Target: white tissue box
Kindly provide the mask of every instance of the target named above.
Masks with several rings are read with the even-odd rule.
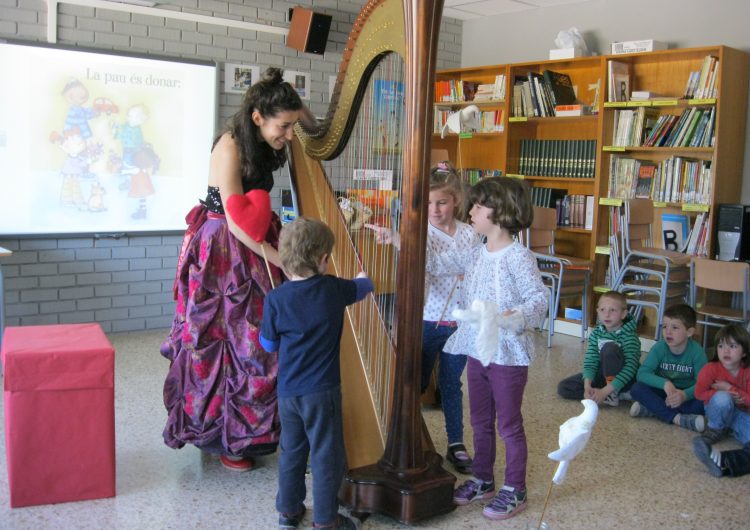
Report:
[[[571,48],[553,49],[549,50],[549,60],[573,58],[585,56],[584,51],[580,48]]]

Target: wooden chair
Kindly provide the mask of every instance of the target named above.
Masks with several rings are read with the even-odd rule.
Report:
[[[661,333],[661,323],[665,306],[687,300],[689,295],[689,270],[690,256],[680,252],[667,250],[654,247],[652,229],[654,214],[653,202],[648,199],[632,199],[626,201],[621,220],[622,234],[621,238],[623,262],[613,284],[613,289],[626,294],[629,305],[635,308],[634,314],[638,319],[644,307],[650,307],[655,310],[657,317],[655,339],[659,340]]]
[[[557,215],[555,209],[534,206],[534,219],[531,227],[526,230],[523,239],[524,244],[533,252],[537,259],[542,278],[551,293],[548,330],[548,346],[551,346],[551,338],[554,333],[554,322],[558,312],[561,298],[577,297],[581,299],[582,308],[581,329],[581,339],[585,340],[589,317],[588,298],[592,265],[590,261],[575,257],[557,254],[555,250],[555,231],[557,227]]]
[[[750,323],[748,312],[748,304],[750,300],[750,265],[746,262],[720,261],[701,258],[692,258],[690,265],[690,301],[698,316],[698,323],[703,326],[703,348],[707,346],[708,327],[720,327],[727,323],[740,323],[746,326]],[[719,293],[730,293],[732,297],[732,304],[726,297],[721,301]],[[698,289],[701,289],[701,301],[698,300]]]

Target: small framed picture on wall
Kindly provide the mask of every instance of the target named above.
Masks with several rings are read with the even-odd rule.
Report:
[[[283,76],[284,80],[290,83],[298,93],[301,99],[310,100],[310,74],[305,72],[285,70]]]
[[[224,91],[231,93],[238,93],[242,94],[254,83],[259,80],[260,70],[258,66],[254,66],[238,64],[225,63]]]

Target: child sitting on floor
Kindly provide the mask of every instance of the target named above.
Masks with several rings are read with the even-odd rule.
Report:
[[[656,417],[665,422],[670,423],[698,432],[704,431],[703,402],[693,396],[698,374],[707,361],[705,352],[701,346],[691,338],[695,331],[696,321],[696,312],[687,304],[677,304],[666,309],[663,316],[662,331],[662,338],[654,344],[637,374],[637,381],[630,390],[634,401],[629,414],[634,417]]]
[[[558,394],[565,399],[592,399],[599,405],[604,404],[612,406],[619,406],[620,394],[629,390],[634,382],[640,364],[641,346],[636,330],[636,323],[632,316],[628,314],[626,296],[616,291],[608,291],[601,295],[597,304],[597,314],[599,323],[590,334],[587,349],[584,355],[583,372],[564,379],[558,385]]]
[[[704,401],[707,421],[707,429],[703,434],[693,440],[694,453],[712,475],[717,477],[726,476],[736,477],[750,473],[750,333],[740,324],[730,324],[720,329],[715,337],[716,357],[711,362],[707,363],[699,373],[695,391],[696,397]],[[719,451],[711,446],[730,433],[744,446],[740,449]]]

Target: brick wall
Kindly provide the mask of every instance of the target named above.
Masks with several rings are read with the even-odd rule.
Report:
[[[2,260],[5,279],[6,325],[32,325],[97,321],[108,332],[169,327],[173,314],[172,287],[181,234],[157,234],[125,237],[118,240],[88,237],[9,239],[0,235],[0,246],[13,251],[13,255]],[[364,2],[357,0],[296,0],[292,2],[261,0],[171,0],[159,6],[169,9],[288,28],[287,12],[290,7],[302,5],[333,17],[325,54],[321,56],[301,53],[286,47],[283,36],[178,20],[63,4],[58,9],[58,42],[62,45],[150,54],[169,57],[216,61],[222,69],[225,62],[277,66],[311,73],[311,99],[308,103],[315,115],[324,116],[328,106],[328,77],[336,73],[351,25]],[[0,0],[0,38],[46,42],[47,4],[45,0]],[[437,68],[460,67],[462,21],[447,19],[442,21]],[[242,95],[223,93],[219,93],[219,121],[223,124],[239,107]],[[279,209],[281,188],[288,187],[288,180],[283,169],[276,174],[276,188],[271,192],[274,208]]]

